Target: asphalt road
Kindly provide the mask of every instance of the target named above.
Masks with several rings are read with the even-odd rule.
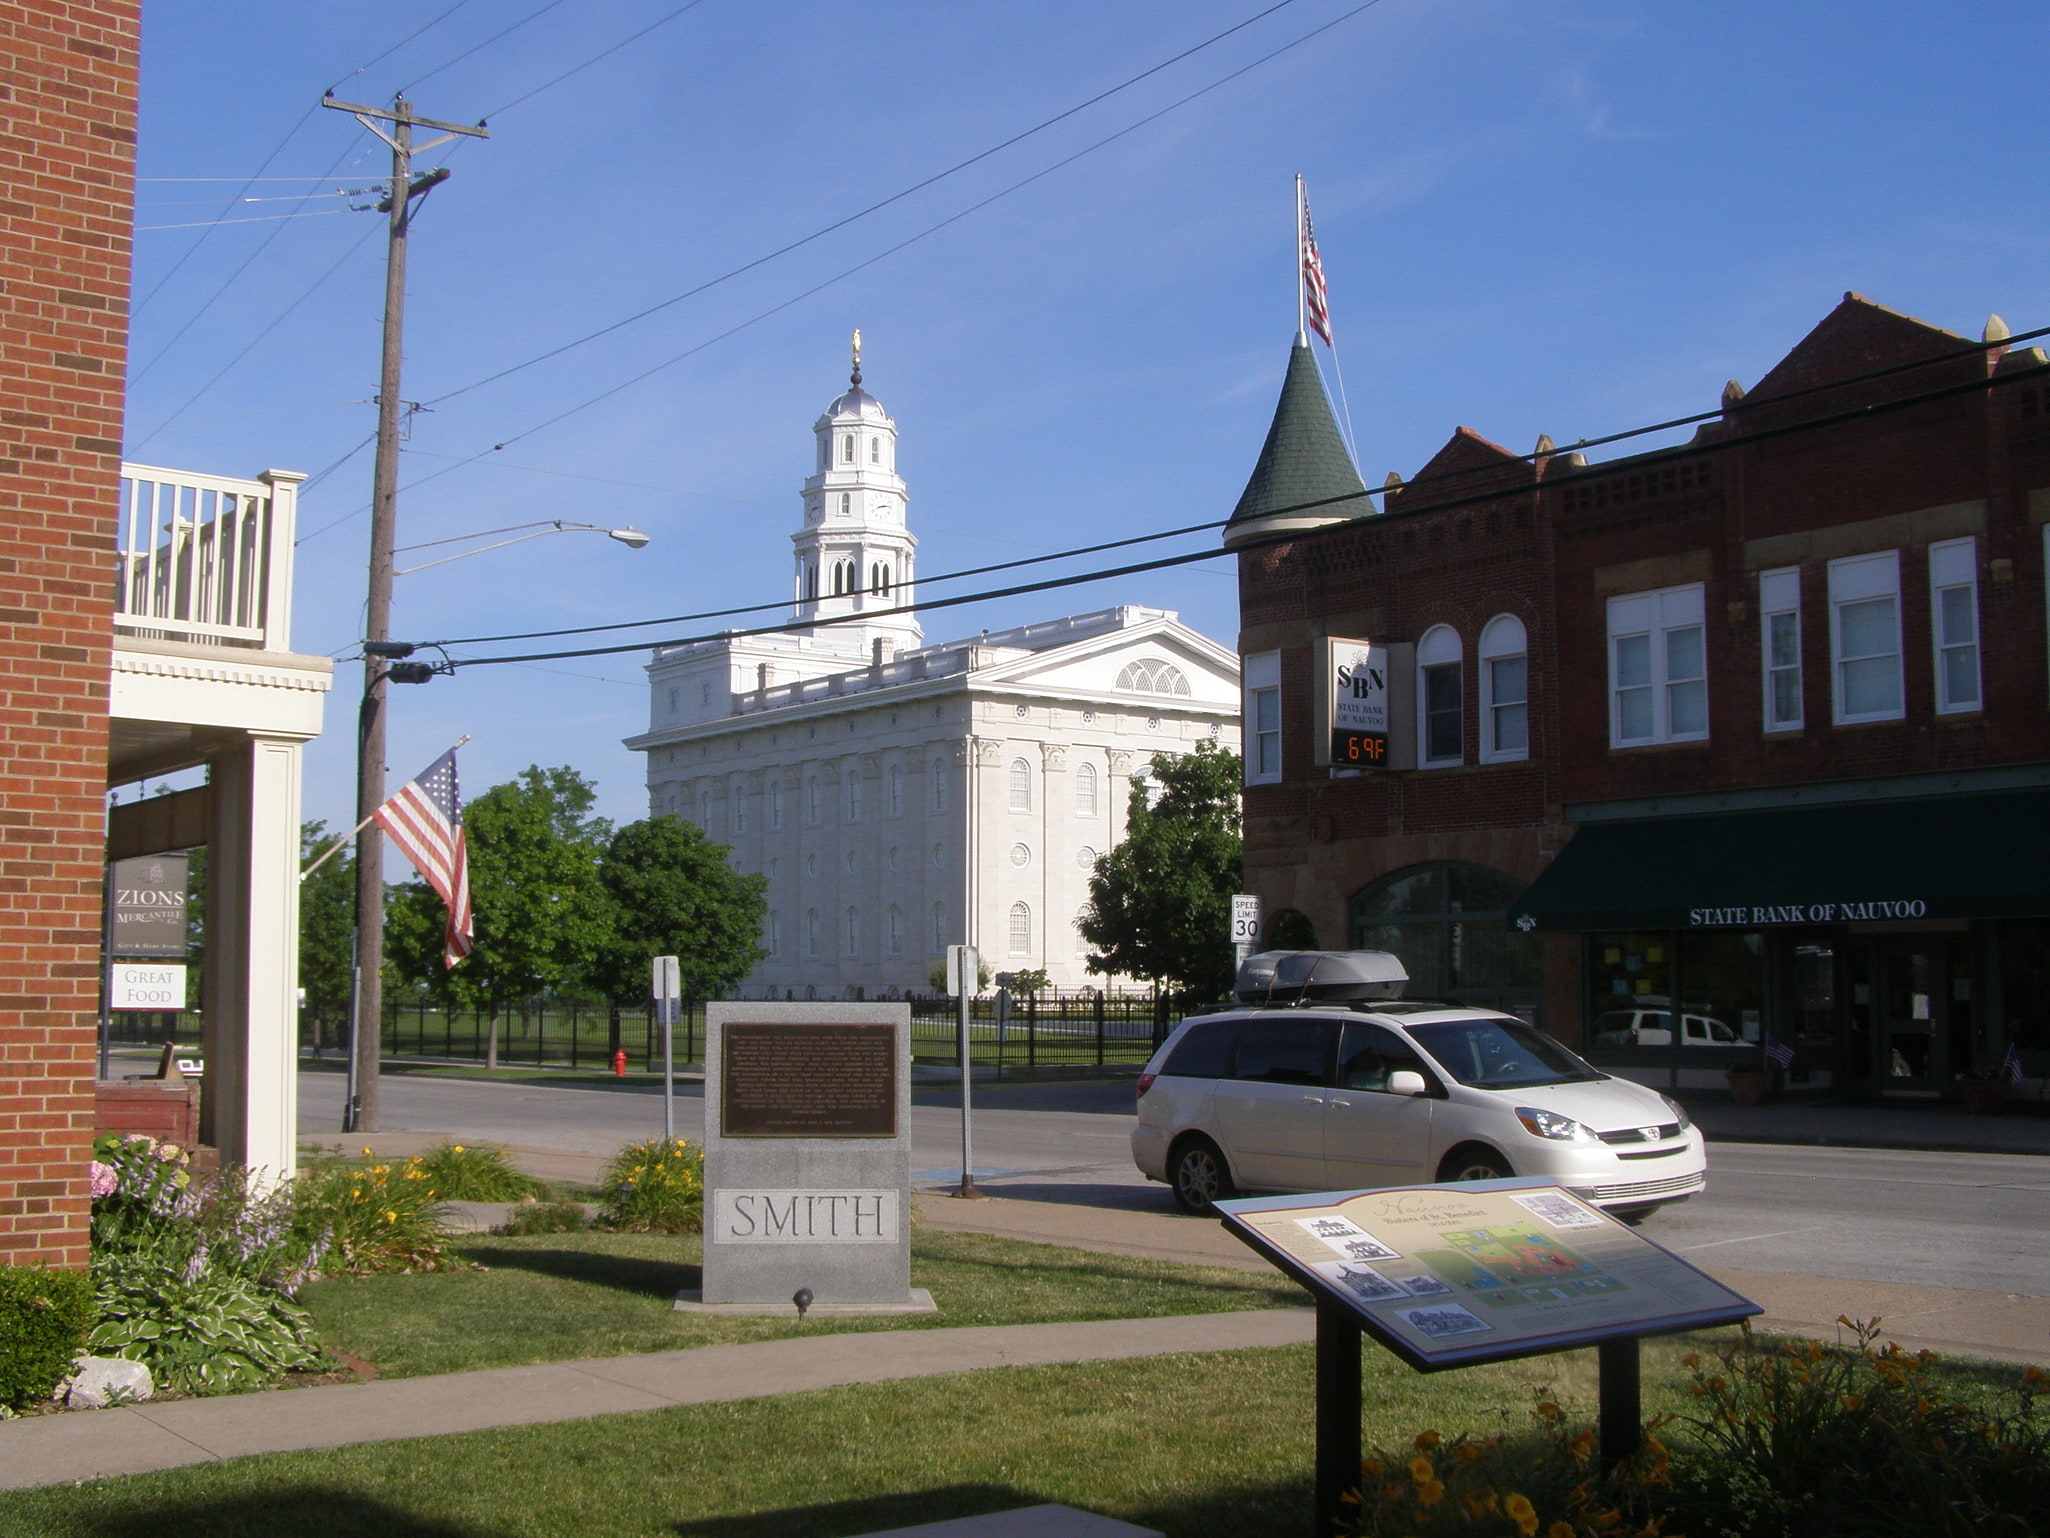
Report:
[[[1686,1256],[1747,1270],[2050,1296],[2050,1157],[1749,1144],[1712,1145],[1709,1190],[1691,1201],[1666,1207],[1647,1220],[1643,1232]],[[994,1194],[1152,1211],[1172,1210],[1165,1188],[1145,1182],[1130,1161],[1131,1085],[1124,1082],[1069,1085],[978,1085],[974,1094],[977,1179]],[[655,1092],[510,1085],[399,1074],[382,1080],[381,1128],[604,1156],[625,1142],[661,1132],[661,1100]],[[959,1179],[960,1122],[953,1093],[915,1091],[912,1118],[914,1180],[930,1188]],[[337,1139],[343,1082],[337,1073],[314,1071],[301,1076],[301,1136]],[[703,1130],[703,1102],[698,1084],[678,1087],[677,1132],[695,1140]]]

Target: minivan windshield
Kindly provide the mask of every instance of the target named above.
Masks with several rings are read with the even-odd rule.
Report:
[[[1407,1025],[1408,1034],[1459,1082],[1472,1087],[1498,1089],[1600,1080],[1607,1077],[1548,1036],[1522,1021],[1506,1018],[1489,1018]]]

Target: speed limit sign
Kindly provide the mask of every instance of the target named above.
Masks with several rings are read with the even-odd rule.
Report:
[[[1258,895],[1238,894],[1232,898],[1231,921],[1231,938],[1234,945],[1248,950],[1257,943],[1261,914],[1261,904]]]

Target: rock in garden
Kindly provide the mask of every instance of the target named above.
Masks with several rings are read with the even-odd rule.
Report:
[[[153,1393],[153,1380],[148,1367],[141,1362],[115,1357],[87,1357],[80,1360],[66,1397],[67,1407],[74,1410],[101,1408],[150,1398]]]

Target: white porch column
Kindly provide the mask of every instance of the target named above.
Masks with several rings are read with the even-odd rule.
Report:
[[[301,742],[253,736],[208,760],[211,795],[204,1001],[206,1072],[202,1101],[202,1139],[218,1148],[223,1160],[243,1163],[272,1180],[289,1178],[296,1172],[296,1137],[298,888]]]

